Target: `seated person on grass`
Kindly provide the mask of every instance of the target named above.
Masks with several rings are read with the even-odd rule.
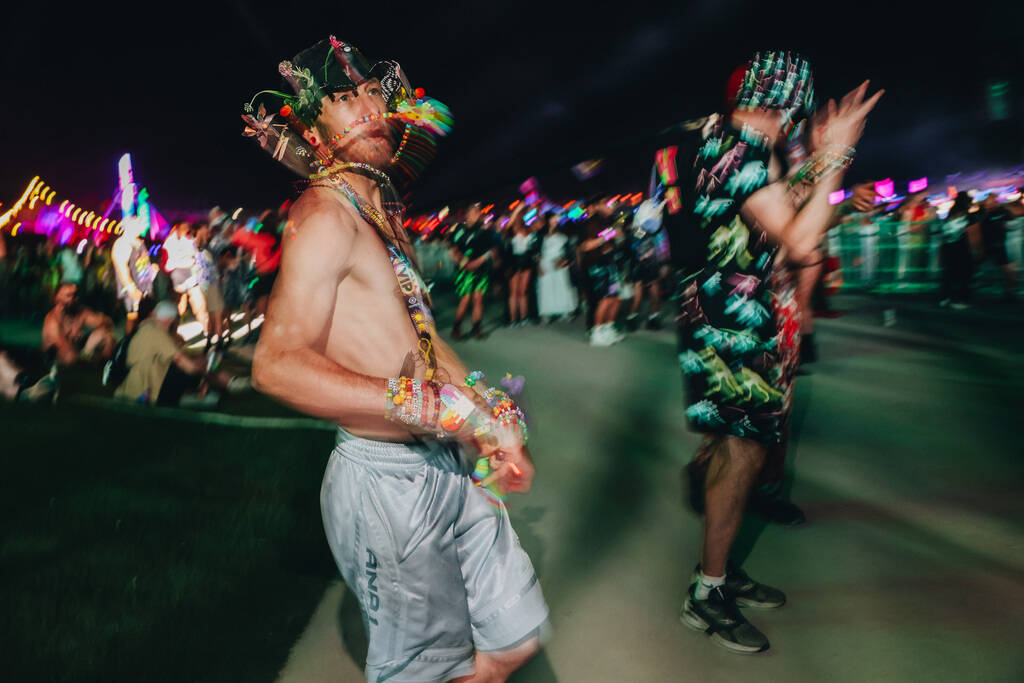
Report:
[[[56,381],[54,376],[49,374],[35,375],[23,369],[16,359],[4,349],[0,349],[0,399],[11,401],[17,400],[31,402],[43,400],[52,396],[56,388]]]
[[[47,353],[55,353],[57,362],[64,366],[74,365],[80,361],[105,360],[112,354],[115,344],[112,320],[107,316],[96,312],[83,306],[78,299],[77,284],[69,282],[64,282],[58,286],[54,298],[56,303],[44,320],[42,335],[42,350]]]
[[[242,391],[251,386],[248,378],[234,377],[223,371],[208,371],[206,357],[188,353],[173,328],[178,318],[177,306],[163,300],[156,307],[151,316],[140,324],[128,346],[126,363],[129,369],[126,378],[115,391],[115,396],[140,403],[173,407],[183,403],[206,406],[214,406],[219,397],[213,392],[208,393],[209,384],[227,390],[231,393]],[[186,393],[196,393],[196,397],[183,402]]]

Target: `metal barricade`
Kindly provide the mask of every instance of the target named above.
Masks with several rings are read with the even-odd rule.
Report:
[[[844,288],[877,292],[929,292],[937,290],[941,279],[940,251],[943,239],[940,220],[907,222],[883,218],[867,222],[840,224],[827,233],[827,246],[830,254],[839,258],[843,276]],[[1021,262],[1024,239],[1024,218],[1010,221],[1007,226],[1006,245],[1009,261]],[[988,258],[979,263],[975,275],[975,286],[982,289],[996,286],[1000,278],[997,268]]]

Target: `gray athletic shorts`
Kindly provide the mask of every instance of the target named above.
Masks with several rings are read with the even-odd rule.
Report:
[[[342,430],[326,469],[321,492],[321,506],[326,535],[342,576],[359,600],[369,641],[366,669],[367,680],[398,683],[447,680],[472,673],[474,651],[493,652],[511,649],[547,627],[548,609],[528,555],[521,547],[504,506],[496,506],[470,479],[467,468],[452,446],[440,443],[405,444],[361,439]]]

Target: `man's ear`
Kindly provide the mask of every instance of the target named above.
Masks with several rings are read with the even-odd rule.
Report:
[[[314,125],[314,126],[307,128],[302,131],[302,136],[305,140],[307,142],[315,148],[318,148],[324,142],[319,132],[318,128]]]

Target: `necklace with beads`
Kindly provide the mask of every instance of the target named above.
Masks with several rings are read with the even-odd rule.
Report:
[[[314,185],[332,187],[342,192],[350,200],[364,220],[375,228],[388,252],[390,262],[411,322],[418,339],[417,347],[426,367],[425,380],[432,380],[436,371],[436,358],[432,342],[433,317],[429,307],[425,285],[406,253],[398,229],[385,214],[364,198],[342,177],[342,173],[353,168],[368,171],[377,178],[379,185],[390,186],[390,179],[383,173],[369,165],[358,162],[349,162],[332,168],[311,178]]]

